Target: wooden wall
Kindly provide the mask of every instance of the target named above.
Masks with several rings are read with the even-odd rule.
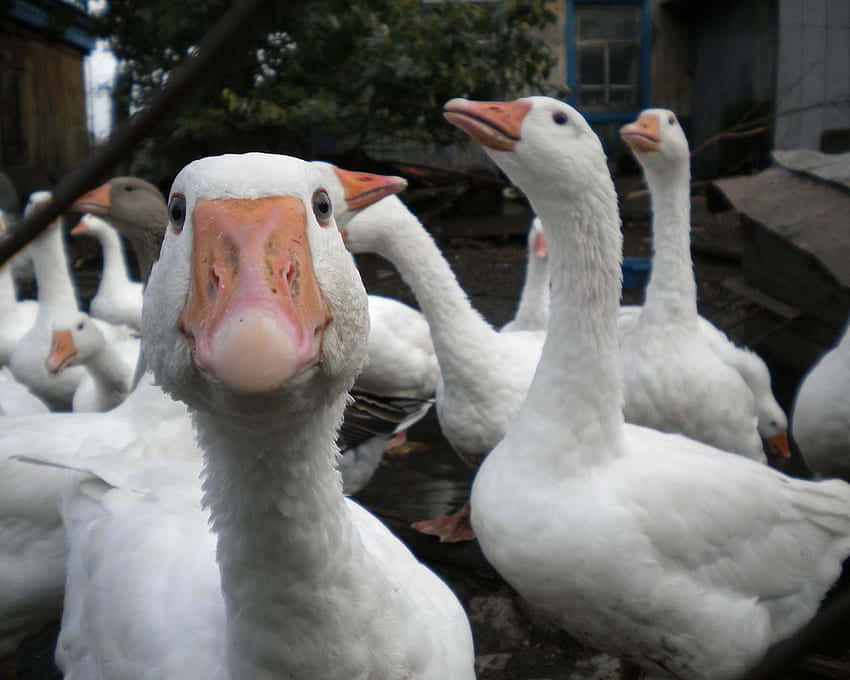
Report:
[[[0,168],[12,178],[22,199],[32,190],[45,187],[73,168],[88,155],[90,138],[87,133],[83,68],[83,55],[79,50],[9,20],[0,20]]]

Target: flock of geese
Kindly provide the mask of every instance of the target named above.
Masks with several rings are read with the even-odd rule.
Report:
[[[689,143],[672,111],[650,108],[620,132],[644,170],[652,198],[653,266],[643,306],[620,307],[622,238],[617,198],[600,141],[578,111],[554,98],[530,97],[508,102],[448,101],[444,117],[473,138],[528,199],[534,211],[525,286],[514,321],[498,330],[471,306],[433,239],[397,196],[406,181],[286,156],[255,153],[204,158],[181,169],[165,202],[155,187],[138,178],[118,177],[78,199],[72,209],[85,215],[71,233],[96,237],[103,250],[104,274],[88,315],[79,310],[58,220],[17,257],[31,259],[38,282],[38,302],[16,300],[11,263],[0,271],[0,454],[0,656],[11,654],[23,637],[62,613],[55,661],[68,680],[139,678],[304,678],[461,679],[475,676],[473,635],[456,595],[376,518],[347,496],[365,484],[383,454],[434,403],[443,433],[460,457],[477,470],[468,505],[452,516],[421,522],[418,528],[446,540],[477,538],[487,559],[529,604],[576,638],[661,678],[736,679],[814,616],[850,552],[850,487],[841,479],[801,480],[766,466],[767,454],[789,455],[786,417],[773,396],[766,364],[699,315],[690,246]],[[797,394],[791,432],[818,477],[847,476],[850,409],[845,389],[850,342],[844,339],[814,367]],[[416,295],[421,313],[391,299],[367,295],[351,253],[374,252],[390,260]],[[118,233],[127,238],[139,260],[144,288],[129,279]],[[51,197],[37,191],[27,209]]]

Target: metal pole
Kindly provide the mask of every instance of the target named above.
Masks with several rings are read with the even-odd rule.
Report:
[[[196,54],[187,58],[171,73],[165,86],[149,105],[117,128],[106,143],[99,147],[76,170],[65,176],[55,188],[50,202],[38,207],[0,241],[0,266],[40,233],[52,221],[66,210],[74,200],[96,185],[127,153],[141,142],[159,122],[177,106],[181,95],[207,72],[224,47],[254,20],[267,0],[235,0],[231,7],[205,35],[199,44]]]

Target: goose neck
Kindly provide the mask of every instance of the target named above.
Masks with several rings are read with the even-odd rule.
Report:
[[[347,397],[343,393],[326,408],[301,409],[299,413],[281,415],[272,430],[237,422],[208,413],[192,413],[205,461],[204,500],[211,510],[212,525],[218,541],[217,555],[227,613],[228,662],[232,677],[270,678],[266,669],[275,666],[283,678],[293,662],[277,635],[267,635],[269,630],[310,637],[310,627],[326,625],[336,615],[328,598],[316,598],[316,593],[333,592],[340,582],[351,582],[352,556],[358,538],[352,526],[335,463],[336,456],[335,435]],[[323,649],[334,641],[323,640]]]
[[[530,251],[528,255],[528,261],[525,279],[514,320],[514,324],[519,328],[526,329],[545,329],[547,324],[549,309],[549,275],[546,263]]]
[[[126,369],[119,353],[111,344],[105,343],[103,347],[88,359],[86,366],[94,381],[100,389],[117,392],[128,392],[129,383]]]
[[[391,225],[387,223],[387,237],[380,239],[375,252],[390,261],[413,291],[420,307],[428,322],[442,376],[463,375],[498,334],[471,304],[433,238],[416,218],[398,201],[400,209],[393,212]]]
[[[653,250],[652,269],[646,291],[645,309],[649,322],[656,324],[669,320],[684,321],[696,323],[698,315],[696,285],[693,270],[690,236],[690,176],[686,166],[678,171],[661,174],[647,172],[646,176],[650,189],[652,205],[652,234]]]
[[[17,303],[17,296],[14,281],[12,269],[10,265],[0,266],[0,308],[4,308],[12,306]]]
[[[621,286],[620,262],[622,243],[616,196],[609,176],[571,202],[545,197],[535,199],[532,192],[527,192],[535,210],[547,227],[551,288],[551,304],[548,331],[537,370],[520,414],[505,439],[533,437],[541,446],[523,446],[526,462],[546,474],[569,475],[586,466],[597,464],[621,455],[623,422],[621,377],[619,367],[616,322]]]
[[[127,268],[119,235],[113,229],[109,228],[97,233],[97,237],[100,243],[102,251],[103,265],[100,287],[108,290],[124,285],[129,279]]]
[[[52,225],[31,244],[33,264],[38,288],[38,298],[40,303],[46,307],[53,306],[59,306],[74,309],[78,307],[75,288],[71,277],[60,222]]]

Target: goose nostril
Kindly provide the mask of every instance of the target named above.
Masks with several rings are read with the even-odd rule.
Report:
[[[208,296],[214,299],[221,285],[221,278],[214,265],[209,268],[209,279],[207,288]]]

